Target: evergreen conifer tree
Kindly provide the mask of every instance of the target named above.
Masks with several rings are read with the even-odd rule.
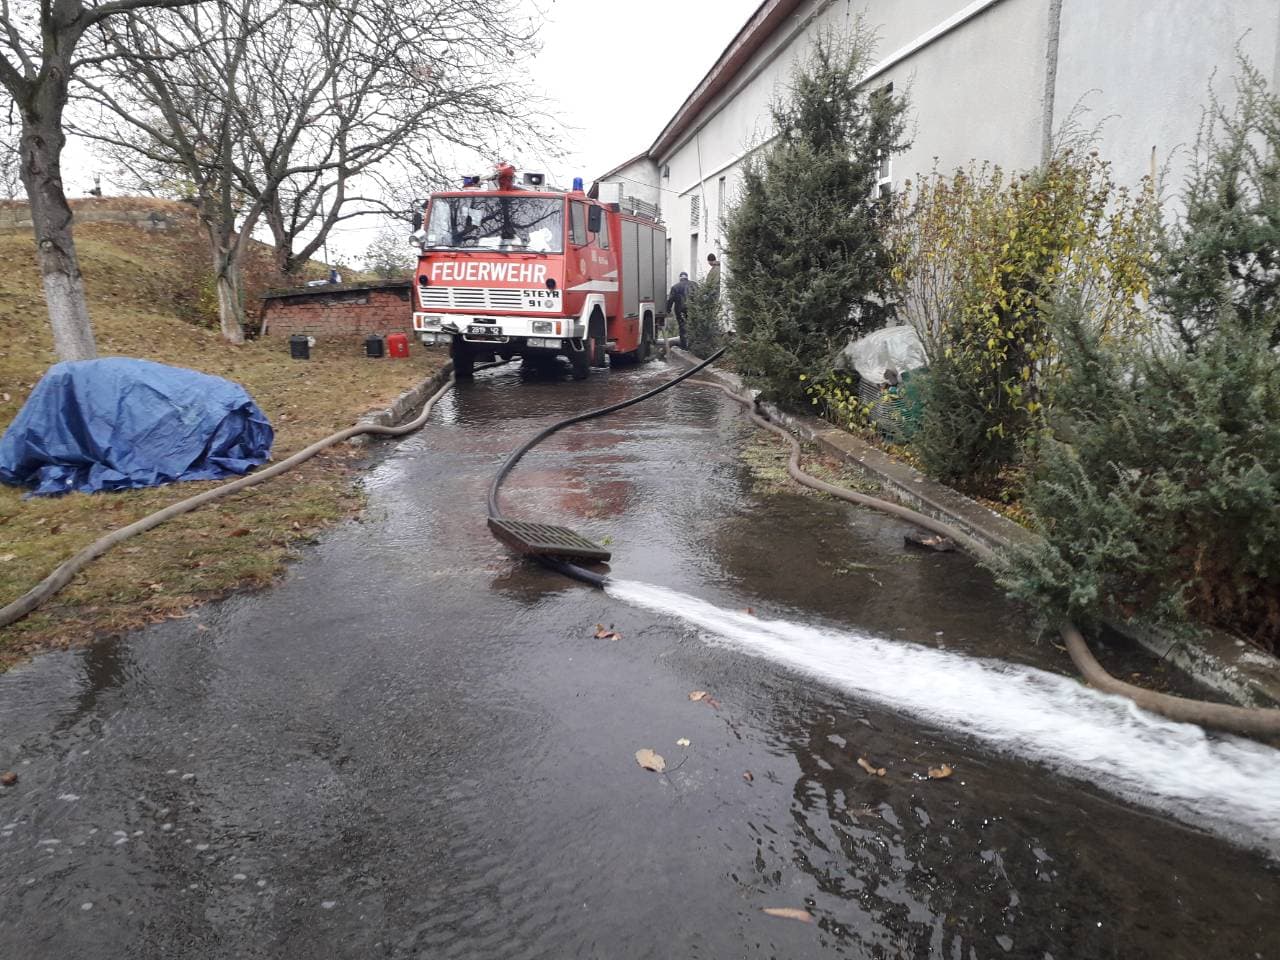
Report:
[[[793,402],[804,400],[802,374],[817,375],[830,368],[835,355],[854,337],[883,325],[885,297],[890,285],[890,266],[883,239],[882,211],[875,195],[882,163],[906,147],[906,96],[861,83],[874,51],[874,37],[860,22],[850,35],[822,34],[792,76],[790,91],[770,109],[778,139],[746,165],[741,196],[728,223],[728,292],[738,335],[735,351],[739,368],[772,398]]]

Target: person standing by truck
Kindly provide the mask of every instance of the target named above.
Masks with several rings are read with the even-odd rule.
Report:
[[[719,261],[714,253],[709,253],[707,257],[708,271],[706,276],[704,282],[713,297],[718,300],[720,293],[720,277],[721,273]]]
[[[678,282],[671,287],[666,304],[667,311],[675,314],[679,331],[679,342],[682,349],[687,348],[686,327],[688,300],[691,293],[691,285],[687,272],[680,272]]]

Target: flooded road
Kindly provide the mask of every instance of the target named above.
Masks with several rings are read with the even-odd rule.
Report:
[[[1151,720],[1041,671],[1066,672],[1067,659],[1050,645],[1028,643],[1029,625],[966,557],[903,552],[901,523],[774,484],[748,468],[742,451],[762,443],[728,399],[683,387],[614,417],[566,430],[527,456],[502,492],[508,516],[566,524],[614,549],[612,592],[594,591],[512,558],[484,527],[489,478],[511,448],[550,421],[634,394],[674,373],[658,363],[575,382],[551,382],[500,367],[444,399],[427,430],[393,447],[368,476],[369,511],[306,554],[281,585],[83,652],[47,655],[0,678],[0,765],[22,779],[0,795],[0,958],[796,957],[1270,960],[1280,954],[1280,765],[1276,751]],[[651,774],[635,762],[641,747],[663,755],[668,770]],[[807,909],[813,923],[769,916],[763,908]],[[596,623],[618,630],[621,640],[594,640]]]

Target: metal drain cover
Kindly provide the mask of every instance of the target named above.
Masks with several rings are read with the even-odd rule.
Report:
[[[488,525],[494,536],[518,552],[526,554],[608,561],[611,556],[611,552],[587,539],[571,529],[561,526],[489,517]]]

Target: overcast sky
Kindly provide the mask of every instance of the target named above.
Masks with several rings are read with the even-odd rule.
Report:
[[[761,0],[652,0],[623,3],[606,0],[532,0],[531,7],[543,11],[543,50],[533,65],[531,80],[544,91],[570,129],[565,133],[566,162],[553,171],[568,184],[574,174],[583,176],[588,185],[597,176],[646,149],[759,4]]]

